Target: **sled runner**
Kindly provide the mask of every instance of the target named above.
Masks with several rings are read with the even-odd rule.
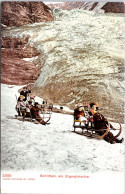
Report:
[[[75,133],[83,135],[89,137],[93,138],[102,139],[107,135],[109,131],[113,130],[114,129],[110,128],[110,124],[108,121],[108,125],[106,129],[104,128],[97,129],[93,127],[92,127],[91,123],[85,125],[79,120],[74,120],[73,125],[74,131],[72,132],[76,132]],[[120,135],[122,131],[122,127],[120,123],[119,122],[119,127],[120,128],[116,129],[117,133],[115,136],[116,137],[120,136]],[[99,135],[99,132],[104,132],[103,135]],[[83,131],[76,131],[76,129],[80,129]]]

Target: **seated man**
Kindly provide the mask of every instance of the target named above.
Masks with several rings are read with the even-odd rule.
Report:
[[[34,107],[35,103],[35,96],[28,96],[26,101],[28,105],[28,103],[29,101],[31,106],[32,104]]]
[[[32,105],[28,108],[30,108],[32,118],[34,118],[41,124],[45,125],[47,123],[40,117],[39,112],[38,104],[37,101],[33,107]]]
[[[91,103],[90,104],[90,109],[89,113],[90,117],[94,118],[93,117],[93,116],[97,111],[99,106],[97,102],[93,102]],[[93,120],[92,121],[93,123]]]
[[[98,109],[96,103],[95,106],[95,110],[94,110],[95,112],[93,116],[93,118],[94,128],[98,130],[98,129],[102,129],[101,131],[96,131],[99,135],[103,135],[105,132],[105,130],[103,130],[104,129],[107,129],[108,127],[108,122],[106,118],[101,114],[99,112],[99,106]],[[108,134],[104,137],[104,140],[112,144],[117,143],[122,143],[124,139],[123,138],[119,140],[120,139],[117,139],[109,130]],[[115,130],[111,124],[109,124],[111,126],[109,127]]]
[[[85,116],[87,119],[89,116],[89,111],[90,105],[87,103],[83,103],[84,110]]]
[[[93,117],[94,115],[97,111],[98,103],[94,102],[90,103],[90,109],[88,113],[89,113],[89,123],[91,126],[91,128],[94,128],[93,121],[94,123]]]
[[[97,105],[94,101],[93,103],[90,103],[90,108],[89,115],[92,116],[97,112]]]
[[[31,117],[31,110],[30,109],[33,104],[32,105],[32,100],[30,99],[25,102],[26,104],[26,117]]]

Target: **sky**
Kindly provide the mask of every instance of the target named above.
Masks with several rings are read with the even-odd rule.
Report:
[[[64,3],[62,2],[53,2],[47,1],[43,1],[43,3],[47,4],[54,3],[52,4],[60,3]]]

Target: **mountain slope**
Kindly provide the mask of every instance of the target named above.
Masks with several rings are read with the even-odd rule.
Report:
[[[53,22],[42,23],[24,26],[3,31],[2,36],[11,36],[20,38],[21,37],[26,36],[30,37],[28,42],[31,46],[36,48],[40,54],[38,62],[41,67],[41,74],[33,86],[34,94],[46,99],[52,103],[64,104],[72,108],[78,103],[97,101],[103,109],[105,116],[120,120],[120,122],[124,122],[124,55],[124,14],[96,14],[96,13],[79,9],[69,10],[54,9],[53,12],[55,18]]]

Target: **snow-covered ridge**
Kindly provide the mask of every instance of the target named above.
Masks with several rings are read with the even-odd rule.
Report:
[[[49,2],[51,3],[45,2],[45,4],[46,4],[52,9],[56,9],[58,8],[66,10],[77,9],[87,10],[92,11],[98,13],[102,13],[106,12],[111,13],[125,13],[125,6],[124,2],[104,2],[106,1],[100,2],[102,1],[98,2],[76,2],[78,1],[74,2],[69,2],[71,1],[67,2],[53,3]]]

